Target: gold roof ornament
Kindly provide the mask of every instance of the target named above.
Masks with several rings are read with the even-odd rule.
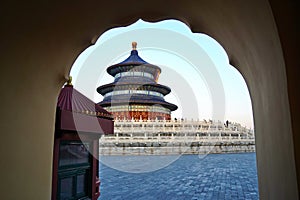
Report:
[[[72,84],[72,76],[69,76],[69,79],[67,81],[67,85],[71,86]]]
[[[132,42],[132,49],[135,50],[136,50],[137,46],[137,42]]]

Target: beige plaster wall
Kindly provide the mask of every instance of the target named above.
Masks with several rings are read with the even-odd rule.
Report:
[[[270,5],[267,1],[209,1],[161,1],[157,0],[147,1],[86,1],[54,2],[28,1],[21,3],[1,6],[1,57],[0,61],[1,71],[1,130],[2,142],[0,146],[1,152],[1,198],[8,199],[49,199],[51,192],[51,167],[56,98],[72,64],[81,51],[93,43],[98,36],[108,29],[117,26],[125,26],[140,18],[147,20],[159,20],[169,18],[177,18],[187,23],[194,32],[204,32],[216,39],[226,50],[230,58],[231,63],[244,75],[249,88],[253,104],[257,143],[257,155],[259,179],[259,187],[261,199],[298,199],[297,180],[295,162],[291,116],[288,96],[292,95],[294,90],[287,87],[286,65],[283,55],[279,36]],[[282,15],[277,11],[277,20]]]

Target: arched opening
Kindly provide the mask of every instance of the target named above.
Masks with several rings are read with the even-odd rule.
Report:
[[[127,27],[113,29],[106,32],[98,39],[95,45],[88,48],[76,61],[71,71],[75,87],[87,95],[96,102],[103,102],[107,99],[113,100],[113,91],[115,96],[132,94],[131,98],[136,97],[134,91],[131,87],[120,90],[117,84],[124,86],[122,78],[128,83],[130,79],[136,81],[137,76],[141,79],[141,75],[149,74],[136,67],[125,72],[115,72],[114,79],[106,75],[106,71],[110,73],[114,70],[125,68],[123,60],[130,60],[130,65],[134,64],[132,55],[128,58],[131,40],[138,41],[138,51],[139,59],[159,66],[161,71],[158,83],[169,86],[174,96],[169,101],[178,105],[180,112],[172,114],[172,119],[165,119],[165,123],[157,122],[155,127],[151,127],[155,120],[142,116],[134,117],[120,116],[120,103],[116,107],[108,106],[109,111],[116,112],[115,121],[115,133],[113,137],[103,138],[103,144],[102,155],[113,157],[101,159],[104,164],[121,171],[136,173],[152,172],[158,170],[163,170],[179,158],[181,154],[194,154],[191,160],[185,163],[196,162],[210,153],[232,153],[253,152],[254,144],[253,126],[251,101],[247,87],[242,77],[233,67],[229,65],[228,58],[223,48],[214,40],[207,35],[192,33],[186,25],[176,20],[169,20],[156,23],[148,23],[141,20]],[[239,175],[247,178],[243,181],[251,182],[252,191],[245,188],[238,198],[245,198],[249,196],[254,199],[258,196],[255,154],[232,157],[226,157],[227,162],[219,166],[215,163],[215,169],[232,170],[223,166],[234,166],[243,161],[248,164],[238,168],[231,176]],[[119,197],[129,198],[127,190],[123,189],[116,194],[112,188],[122,188],[121,180],[114,180],[113,169],[110,176],[104,176],[102,192],[104,199],[111,199]],[[142,189],[142,181],[138,181],[140,190],[135,187],[136,191],[147,190],[147,188]],[[100,95],[95,91],[99,89],[109,91]],[[162,156],[158,166],[157,156],[154,160],[151,155]],[[131,181],[131,176],[125,173],[122,177]],[[126,180],[126,187],[130,188],[133,183]],[[107,86],[111,87],[113,83],[116,84],[111,93]],[[149,84],[148,79],[143,78],[142,84]],[[222,156],[211,159],[209,163],[213,163]],[[232,184],[239,185],[242,180],[238,180]],[[159,138],[160,142],[153,142],[153,138]],[[197,167],[205,171],[204,164]],[[214,180],[213,184],[221,184],[219,180]],[[159,180],[148,180],[157,184]],[[135,198],[146,198],[137,194]],[[194,198],[201,198],[201,192]],[[123,65],[115,68],[120,61]],[[213,193],[217,194],[222,191],[215,190]],[[141,93],[148,90],[136,90]],[[147,176],[156,176],[156,172]],[[130,97],[125,105],[130,104]],[[206,174],[202,171],[193,173]],[[225,124],[226,119],[232,122]],[[181,140],[186,142],[177,145]],[[229,179],[223,182],[228,185]],[[108,182],[117,184],[106,185]],[[179,172],[188,175],[186,171]],[[130,160],[127,156],[134,156]],[[213,172],[214,176],[218,176],[217,173]],[[232,189],[231,193],[237,192]],[[135,178],[140,177],[134,174]],[[166,181],[164,185],[169,185]],[[104,103],[99,104],[106,106]],[[184,196],[188,198],[192,196]],[[178,119],[179,123],[174,118]]]
[[[5,172],[1,179],[6,183],[3,187],[3,196],[7,198],[23,199],[46,199],[50,197],[52,150],[53,140],[55,104],[58,93],[76,57],[93,42],[93,36],[97,37],[106,30],[115,26],[125,26],[141,18],[147,21],[156,21],[169,18],[175,18],[180,19],[188,24],[194,32],[204,32],[216,39],[225,49],[229,56],[230,61],[243,75],[248,85],[253,105],[257,149],[257,154],[260,197],[266,199],[298,199],[297,178],[299,181],[299,166],[298,125],[299,113],[297,109],[299,96],[295,85],[299,85],[299,80],[296,75],[299,60],[297,55],[299,40],[298,36],[299,31],[296,27],[299,12],[292,2],[279,2],[272,1],[226,2],[196,2],[190,3],[183,1],[168,4],[160,1],[152,1],[134,2],[135,6],[127,2],[105,2],[94,2],[94,6],[82,2],[64,3],[60,4],[35,2],[31,5],[26,1],[26,9],[19,9],[14,5],[2,5],[3,25],[1,47],[3,51],[1,62],[1,74],[5,74],[1,80],[1,86],[5,96],[3,100],[3,141],[9,141],[2,144],[2,157],[5,162],[2,166]],[[17,192],[11,193],[11,188],[15,188],[16,183],[23,186]],[[11,80],[23,80],[22,84]],[[6,153],[12,146],[13,140],[13,150]],[[27,104],[20,103],[20,99]]]

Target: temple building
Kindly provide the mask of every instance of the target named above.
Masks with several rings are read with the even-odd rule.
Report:
[[[115,119],[153,120],[157,119],[160,120],[171,120],[171,111],[177,110],[177,106],[164,100],[164,96],[170,93],[171,89],[168,87],[157,83],[161,70],[158,66],[149,63],[144,60],[138,55],[138,51],[136,50],[137,42],[132,42],[132,50],[130,56],[122,62],[113,65],[107,68],[107,72],[114,77],[114,82],[98,87],[97,92],[104,96],[104,100],[98,103],[101,106],[111,113],[112,113]]]

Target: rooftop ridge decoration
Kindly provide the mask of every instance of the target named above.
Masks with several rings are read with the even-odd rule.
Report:
[[[136,50],[137,46],[137,42],[132,42],[132,49],[135,50]]]

